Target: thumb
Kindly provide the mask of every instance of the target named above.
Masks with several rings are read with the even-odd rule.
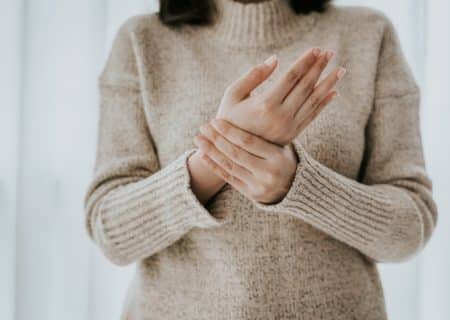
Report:
[[[232,102],[236,103],[240,101],[246,97],[257,87],[269,77],[273,72],[278,64],[278,60],[276,55],[272,55],[262,63],[257,65],[253,67],[247,72],[230,85],[227,90],[227,96]]]

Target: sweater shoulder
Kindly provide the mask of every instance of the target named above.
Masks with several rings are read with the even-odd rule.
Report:
[[[143,34],[147,35],[150,32],[156,30],[156,34],[160,29],[165,28],[165,27],[160,20],[157,12],[153,12],[149,13],[141,13],[130,16],[120,25],[118,33],[125,34],[129,36],[132,34],[139,35]]]
[[[154,12],[150,13],[146,13],[136,14],[126,19],[119,28],[118,34],[118,38],[122,37],[135,49],[142,50],[142,53],[146,55],[153,55],[162,50],[173,48],[178,41],[185,38],[186,28],[178,28],[164,24],[160,19],[159,12]]]
[[[148,48],[153,46],[156,41],[151,40],[158,34],[162,34],[161,28],[164,28],[156,12],[152,13],[144,13],[132,15],[123,21],[119,26],[112,42],[109,53],[99,77],[99,81],[103,83],[117,84],[118,79],[127,79],[126,85],[137,86],[138,80],[138,67],[135,54],[139,54],[138,46]]]
[[[378,9],[372,7],[357,5],[341,5],[331,4],[328,10],[328,14],[334,18],[333,20],[336,21],[340,24],[359,32],[384,32],[388,28],[393,28],[393,23],[386,13]]]

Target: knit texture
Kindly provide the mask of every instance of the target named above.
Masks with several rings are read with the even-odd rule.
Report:
[[[437,208],[432,196],[432,183],[426,172],[419,122],[420,91],[401,49],[398,37],[390,20],[380,11],[369,8],[331,5],[324,13],[295,14],[284,0],[273,0],[247,4],[226,0],[217,0],[218,12],[213,24],[208,26],[190,25],[174,28],[163,25],[155,13],[132,16],[120,27],[98,81],[100,94],[98,139],[94,173],[85,197],[86,226],[89,235],[109,260],[118,265],[136,264],[136,271],[123,308],[122,319],[175,320],[313,319],[317,320],[386,319],[384,296],[376,263],[404,261],[417,254],[429,240],[437,220]],[[196,150],[192,141],[200,125],[215,117],[223,92],[228,85],[252,66],[276,52],[280,60],[277,70],[255,93],[265,89],[286,70],[296,58],[311,46],[333,49],[336,53],[324,75],[335,66],[344,65],[348,72],[338,86],[340,94],[293,142],[299,161],[294,180],[286,196],[276,204],[262,204],[247,198],[227,185],[203,207],[191,190],[187,159]]]

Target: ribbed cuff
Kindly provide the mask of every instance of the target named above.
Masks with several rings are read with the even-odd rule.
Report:
[[[306,222],[339,239],[360,247],[364,247],[375,240],[380,238],[383,234],[389,231],[389,226],[395,216],[394,212],[395,208],[394,199],[376,190],[372,187],[363,185],[334,171],[320,163],[310,156],[300,143],[294,140],[293,144],[299,160],[294,180],[288,192],[282,200],[275,204],[264,204],[253,201],[258,208],[268,212],[288,213],[301,218]]]
[[[187,163],[188,158],[195,152],[195,148],[186,152],[182,157],[181,171],[183,172],[183,187],[182,194],[189,209],[195,214],[195,218],[193,221],[193,225],[198,227],[205,228],[222,225],[225,221],[224,218],[217,218],[210,214],[210,213],[198,199],[191,189],[191,179]]]
[[[187,159],[195,150],[185,152],[170,164],[147,178],[139,181],[116,188],[103,199],[98,215],[101,220],[103,242],[112,250],[111,255],[120,256],[119,260],[131,260],[137,257],[142,257],[161,250],[181,237],[193,227],[207,228],[221,225],[225,220],[213,217],[209,212],[200,202],[190,188],[190,176],[187,164]]]

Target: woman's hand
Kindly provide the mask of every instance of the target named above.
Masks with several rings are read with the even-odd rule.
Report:
[[[249,95],[253,90],[267,79],[277,66],[277,60],[274,55],[264,63],[257,65],[227,88],[221,102],[218,113],[216,118],[222,118],[245,130],[262,137],[266,140],[284,146],[294,139],[306,126],[310,119],[315,117],[333,98],[336,94],[334,88],[337,82],[345,73],[345,68],[337,67],[317,85],[318,79],[333,55],[333,51],[326,51],[320,52],[320,48],[312,48],[297,60],[281,78],[277,80],[269,90],[257,95]]]
[[[281,147],[275,144],[270,143],[259,137],[243,130],[222,119],[216,119],[201,126],[200,133],[194,138],[194,142],[200,151],[200,158],[209,169],[236,189],[248,197],[262,203],[275,203],[281,200],[288,192],[295,174],[298,160],[291,144]]]

